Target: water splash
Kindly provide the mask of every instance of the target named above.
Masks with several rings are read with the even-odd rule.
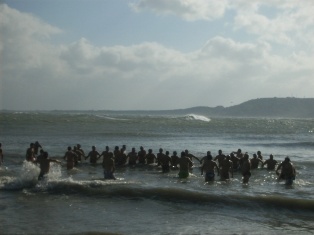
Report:
[[[193,114],[189,114],[184,117],[188,120],[195,120],[200,121],[209,122],[212,120],[208,118],[208,117],[200,115]]]

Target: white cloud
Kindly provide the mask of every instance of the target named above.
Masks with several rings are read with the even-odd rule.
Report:
[[[153,11],[158,14],[164,14],[175,15],[180,17],[188,21],[203,20],[213,20],[222,17],[228,5],[226,0],[218,0],[220,1],[212,0],[170,0],[172,1],[166,0],[140,0],[136,3],[131,4],[132,9],[136,11],[140,11],[148,9]]]
[[[250,1],[244,0],[226,0],[222,1],[208,0],[174,0],[170,1],[166,0],[157,1],[153,0],[140,0],[135,3],[131,4],[132,9],[138,12],[146,10],[150,10],[158,14],[169,14],[174,15],[188,21],[207,20],[212,21],[224,17],[227,12],[234,12],[234,20],[231,24],[234,30],[244,30],[244,32],[256,37],[260,40],[287,46],[297,47],[301,43],[308,43],[310,40],[313,45],[314,31],[314,19],[313,15],[314,9],[314,2],[310,0],[299,1],[295,0],[291,1],[284,1],[276,0],[270,1],[254,0]]]
[[[0,8],[0,56],[1,60],[0,75],[0,108],[13,109],[157,109],[180,108],[201,105],[209,106],[234,104],[253,98],[261,97],[288,96],[292,94],[302,96],[312,96],[313,80],[314,69],[312,65],[313,57],[313,44],[309,41],[304,46],[312,47],[311,50],[296,49],[288,54],[279,54],[270,39],[262,38],[256,41],[242,42],[229,38],[218,36],[209,39],[202,48],[190,53],[184,53],[164,46],[156,42],[145,42],[130,46],[119,45],[108,47],[94,45],[84,37],[70,44],[54,44],[49,40],[62,31],[30,15],[16,11],[3,4]],[[271,24],[271,19],[246,15],[242,19],[255,19],[260,28],[264,25]],[[294,41],[294,37],[288,35],[289,29],[293,26],[287,26],[281,33]],[[238,19],[237,24],[249,28],[254,26],[247,26]],[[254,5],[254,11],[258,10],[260,5]],[[308,14],[298,11],[297,15],[304,15]],[[284,45],[288,50],[291,46]],[[263,32],[268,32],[267,26]],[[302,31],[298,31],[299,37]],[[279,16],[273,18],[278,20]]]
[[[2,62],[4,68],[9,68],[11,66],[28,69],[33,68],[37,68],[46,62],[45,58],[41,55],[52,52],[51,47],[47,48],[48,44],[46,43],[52,35],[61,33],[61,30],[50,25],[44,23],[31,15],[19,12],[11,8],[4,4],[0,4],[0,27],[1,31],[0,38],[0,51],[2,58],[6,58]]]

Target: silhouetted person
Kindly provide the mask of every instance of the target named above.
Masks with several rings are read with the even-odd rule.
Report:
[[[85,157],[85,161],[87,158],[90,158],[90,163],[93,164],[97,164],[97,159],[98,159],[100,155],[98,151],[97,151],[95,146],[92,146],[92,151],[88,152],[90,153]]]
[[[150,150],[149,148],[148,153],[146,156],[146,163],[149,165],[155,163],[156,158],[157,159],[155,154],[153,152],[151,148]]]
[[[270,153],[269,159],[265,160],[265,161],[262,165],[263,168],[265,164],[266,166],[267,164],[267,170],[275,170],[275,167],[278,162],[277,161],[273,159],[273,155],[271,154]]]
[[[251,176],[251,164],[249,158],[249,156],[246,152],[243,157],[243,159],[241,167],[241,171],[243,178],[243,182],[244,184],[248,183],[249,179]]]
[[[50,159],[48,158],[48,154],[49,153],[45,152],[44,151],[43,156],[41,159],[34,161],[37,163],[39,163],[40,169],[40,173],[38,177],[38,180],[42,180],[44,177],[44,176],[48,174],[50,169],[50,163],[53,162],[62,164],[61,163],[59,160]]]
[[[214,181],[215,177],[215,167],[216,169],[219,177],[219,169],[217,163],[214,161],[210,151],[207,151],[207,156],[206,156],[202,159],[201,174],[202,176],[205,171],[205,182],[212,181]]]
[[[286,185],[291,185],[295,179],[296,173],[295,168],[291,162],[289,157],[286,157],[284,161],[278,165],[278,166],[276,170],[277,175],[279,175],[279,176],[278,179],[278,180],[283,179],[286,181]],[[279,171],[281,168],[281,173],[279,174]]]
[[[179,178],[187,178],[189,175],[189,170],[193,165],[193,163],[190,158],[186,156],[185,152],[181,152],[181,156],[179,160]]]

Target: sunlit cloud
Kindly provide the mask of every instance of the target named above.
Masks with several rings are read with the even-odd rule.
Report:
[[[314,85],[312,60],[314,62],[311,20],[308,11],[300,7],[293,8],[293,4],[277,7],[279,11],[269,16],[261,13],[261,5],[273,6],[256,1],[246,7],[252,11],[244,13],[239,7],[246,1],[238,1],[232,4],[226,1],[222,11],[216,16],[206,13],[198,15],[204,20],[222,17],[227,8],[237,9],[233,23],[233,30],[243,30],[256,36],[255,40],[240,41],[230,37],[218,35],[207,40],[201,48],[188,53],[173,49],[157,42],[142,42],[132,45],[96,46],[84,36],[70,43],[57,43],[53,41],[54,36],[65,32],[29,14],[23,13],[11,8],[4,4],[0,4],[0,53],[1,57],[0,78],[0,108],[5,109],[82,109],[160,109],[181,108],[202,105],[213,106],[241,102],[251,98],[295,95],[300,96],[311,96]],[[131,7],[139,11],[148,7],[161,11],[172,8],[172,4],[182,4],[189,8],[190,1],[160,1],[139,1]],[[295,17],[285,24],[280,19],[286,20],[291,15]],[[297,22],[305,21],[303,27],[297,29]],[[206,1],[200,1],[204,8],[208,7]],[[310,3],[306,1],[306,7],[311,7]],[[198,18],[190,16],[190,21]]]
[[[187,21],[204,20],[212,20],[223,17],[225,11],[228,6],[228,1],[224,0],[217,1],[213,0],[200,0],[196,1],[192,0],[173,0],[169,1],[165,0],[161,0],[157,1],[153,0],[141,0],[137,2],[130,4],[133,10],[137,11],[150,10],[158,14],[163,15],[174,15],[182,18]]]

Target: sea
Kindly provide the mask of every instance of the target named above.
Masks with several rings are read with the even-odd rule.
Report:
[[[313,182],[314,162],[314,119],[214,117],[193,114],[179,115],[158,115],[157,113],[93,111],[40,111],[24,112],[0,111],[0,141],[5,159],[0,169],[0,234],[170,234],[314,234],[314,186]],[[296,169],[297,175],[293,184],[289,187],[282,181],[278,181],[276,173],[260,166],[254,170],[248,184],[243,184],[241,172],[235,172],[234,177],[227,181],[221,181],[217,174],[214,182],[206,183],[200,171],[200,163],[194,160],[194,165],[187,180],[178,178],[178,170],[174,169],[164,174],[158,165],[148,166],[142,165],[117,167],[115,174],[116,180],[105,180],[100,158],[96,166],[90,164],[88,160],[84,160],[72,170],[67,170],[63,157],[68,147],[80,144],[85,153],[90,152],[93,145],[101,153],[107,145],[112,152],[115,146],[126,145],[126,151],[130,152],[133,147],[138,151],[141,145],[146,151],[151,148],[156,155],[160,147],[169,152],[187,150],[200,159],[210,150],[215,157],[220,149],[226,155],[239,149],[251,156],[260,150],[265,161],[271,153],[279,163],[289,156]],[[44,180],[38,182],[39,166],[25,161],[26,148],[35,141],[39,142],[52,159],[61,160],[61,164],[51,163],[50,172]]]

